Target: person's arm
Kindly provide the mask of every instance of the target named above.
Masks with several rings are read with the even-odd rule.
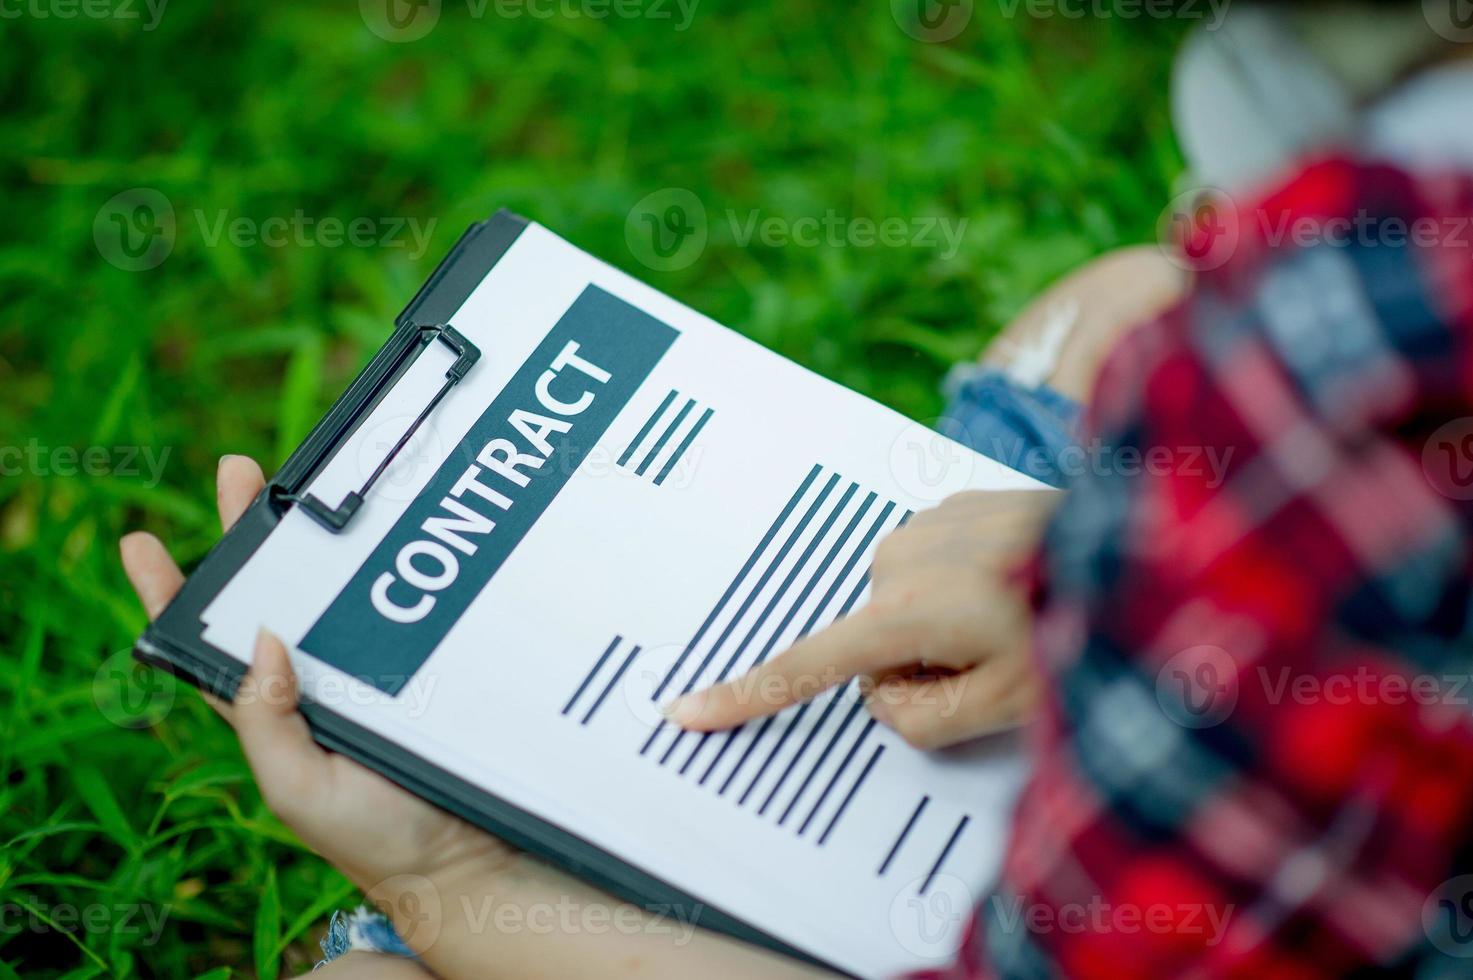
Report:
[[[1000,884],[978,904],[958,958],[927,980],[1029,977],[1225,977],[1452,976],[1473,953],[1473,788],[1473,743],[1465,687],[1473,526],[1464,477],[1469,391],[1452,366],[1473,363],[1473,302],[1451,284],[1473,281],[1467,247],[1293,250],[1262,240],[1267,225],[1242,220],[1241,259],[1200,278],[1191,299],[1129,338],[1111,359],[1092,402],[1084,436],[1102,455],[1066,493],[1047,533],[1036,587],[1035,660],[1046,678],[1040,716],[1031,734],[1033,774],[1016,809]],[[1373,200],[1380,220],[1448,227],[1468,221],[1469,182],[1423,194],[1402,175],[1335,162],[1319,166],[1271,201],[1276,228],[1351,213]],[[751,705],[728,687],[682,705],[699,726],[743,717]],[[851,628],[848,643],[825,654],[865,671],[886,662],[887,642]],[[973,640],[978,664],[1001,649]],[[914,664],[917,652],[905,648],[889,662]],[[968,610],[953,608],[946,621],[964,624]]]
[[[431,878],[390,882],[371,896],[437,976],[458,980],[490,978],[638,978],[642,980],[686,980],[693,976],[789,980],[834,976],[797,960],[696,927],[669,914],[650,914],[636,906],[618,901],[573,877],[520,853],[496,869],[450,868]]]
[[[922,511],[880,543],[871,567],[872,593],[866,605],[739,678],[677,699],[664,709],[674,723],[698,732],[726,729],[812,698],[826,689],[860,676],[871,714],[917,748],[936,749],[1031,719],[1038,694],[1037,673],[1029,658],[1031,615],[1021,566],[1036,547],[1042,526],[1058,503],[1058,493],[1040,490],[959,493],[931,510]]]
[[[409,945],[443,976],[606,976],[610,971],[657,978],[671,972],[784,977],[817,973],[794,961],[702,931],[663,933],[634,909],[515,853],[484,833],[440,811],[352,761],[318,748],[297,711],[295,680],[281,644],[266,636],[234,705],[214,704],[236,729],[266,801],[308,844],[347,874],[393,919]],[[1029,552],[1058,494],[963,495],[917,518],[884,542],[875,566],[875,591],[888,597],[778,659],[776,696],[741,707],[765,714],[800,697],[812,672],[834,681],[828,662],[844,663],[845,637],[886,637],[886,644],[869,643],[875,659],[844,669],[869,675],[875,715],[920,747],[949,744],[1027,718],[1037,693],[1027,658],[1027,601],[1012,574],[1016,561]],[[1077,354],[1065,358],[1063,373],[1049,382],[1072,394],[1123,329],[1163,305],[1180,283],[1158,256],[1133,249],[1092,263],[1043,295],[999,339],[1026,348],[1058,302],[1083,301]],[[159,614],[184,579],[158,539],[135,533],[121,543],[127,573],[150,616]],[[228,529],[264,485],[260,467],[242,456],[221,460],[217,494],[221,520]],[[573,938],[530,924],[558,906],[579,908],[579,922],[624,922],[624,932],[593,927]],[[939,676],[919,676],[910,668],[927,659]],[[992,596],[986,608],[973,601],[978,594]]]
[[[549,977],[620,977],[680,980],[693,976],[792,978],[829,975],[793,960],[665,917],[651,915],[518,853],[484,832],[438,809],[351,760],[318,747],[297,707],[296,680],[284,647],[273,636],[260,635],[252,664],[232,704],[211,701],[235,729],[265,801],[308,845],[345,873],[390,920],[424,965],[446,980]],[[161,543],[149,534],[132,534],[120,543],[124,566],[150,617],[156,616],[183,584],[183,576]],[[218,501],[222,524],[228,529],[264,486],[260,468],[244,457],[226,457],[219,468]]]
[[[1021,570],[1036,551],[1043,528],[1063,496],[1055,491],[963,493],[923,512],[881,541],[873,563],[871,599],[864,607],[742,677],[666,706],[674,722],[696,730],[724,729],[773,712],[860,675],[873,715],[915,746],[933,750],[1032,719],[1037,699],[1039,676],[1031,659],[1032,624],[1027,581]],[[1026,362],[1027,373],[1059,395],[1083,404],[1093,391],[1101,366],[1128,331],[1150,322],[1183,297],[1190,278],[1156,246],[1137,246],[1111,251],[1083,265],[1044,290],[998,333],[980,358],[982,365],[1008,373]],[[1057,336],[1059,316],[1066,320],[1065,334]]]
[[[1318,418],[1286,372],[1272,371],[1272,342],[1214,294],[1130,340],[1107,370],[1089,427],[1117,461],[1072,486],[1046,536],[1038,593],[1037,660],[1049,677],[1033,741],[1033,772],[1015,813],[1001,881],[979,904],[956,962],[914,980],[1067,976],[1081,980],[1112,980],[1127,962],[1134,977],[1433,976],[1473,950],[1466,936],[1473,882],[1467,875],[1473,808],[1473,731],[1457,681],[1468,670],[1443,602],[1465,610],[1469,591],[1468,504],[1439,496],[1421,470],[1421,437],[1363,427],[1346,436],[1345,417]],[[1228,374],[1198,351],[1191,338],[1208,336],[1237,350]],[[1151,452],[1170,464],[1136,472]]]

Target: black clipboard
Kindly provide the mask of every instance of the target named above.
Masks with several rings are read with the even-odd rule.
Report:
[[[300,495],[422,352],[438,338],[456,348],[456,335],[444,326],[529,224],[526,218],[503,210],[467,230],[396,319],[394,332],[232,527],[196,567],[174,599],[136,642],[133,651],[138,660],[161,668],[225,700],[233,700],[246,665],[203,639],[202,613],[268,537],[288,508],[299,506],[330,531],[341,529],[353,517],[355,493],[336,508]],[[317,742],[372,769],[433,804],[622,899],[648,909],[676,910],[681,920],[833,970],[844,972],[677,888],[589,842],[455,776],[423,758],[304,697],[300,707]],[[475,348],[460,347],[457,363],[462,373]],[[421,422],[457,378],[447,377],[446,387],[420,417]],[[413,431],[386,456],[389,461]]]

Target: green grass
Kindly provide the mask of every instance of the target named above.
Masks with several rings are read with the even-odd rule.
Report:
[[[116,563],[116,537],[140,526],[162,534],[185,565],[199,558],[216,535],[212,483],[217,456],[231,450],[277,465],[385,335],[393,317],[466,224],[506,205],[782,353],[921,419],[939,410],[935,383],[949,361],[970,355],[1043,284],[1092,255],[1149,238],[1179,164],[1165,118],[1165,81],[1176,30],[1133,23],[1003,20],[989,3],[955,42],[922,44],[899,29],[886,2],[705,0],[685,33],[666,22],[473,17],[451,0],[437,29],[415,43],[389,44],[367,31],[352,0],[329,4],[176,4],[152,32],[133,22],[25,18],[0,21],[0,164],[8,213],[0,249],[0,447],[108,447],[106,470],[126,469],[114,446],[169,453],[157,487],[142,474],[68,475],[64,453],[0,475],[0,903],[0,976],[210,976],[291,975],[306,969],[326,911],[356,899],[345,880],[304,849],[262,806],[228,729],[187,689],[136,729],[123,727],[98,669],[145,625]],[[742,247],[725,215],[947,218],[968,221],[961,251],[949,261],[927,248]],[[301,212],[313,217],[434,219],[428,252],[372,246],[243,247],[207,241],[220,212],[257,221]],[[710,215],[710,244],[689,268],[663,274],[642,266],[625,241],[626,218],[637,200],[665,186],[690,189]],[[178,230],[172,254],[150,272],[116,269],[94,243],[94,219],[115,193],[152,187],[173,204]],[[165,916],[158,942],[150,943],[147,916]]]

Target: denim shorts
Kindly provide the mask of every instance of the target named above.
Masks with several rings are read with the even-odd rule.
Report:
[[[943,385],[949,404],[937,427],[944,434],[986,456],[1053,487],[1063,488],[1067,477],[1059,464],[1068,450],[1077,445],[1080,404],[1046,385],[1028,386],[995,368],[969,362],[953,368]]]
[[[940,431],[979,452],[1051,486],[1062,487],[1065,479],[1058,464],[1062,451],[1076,444],[1076,430],[1080,412],[1079,404],[1048,387],[1024,385],[999,370],[977,364],[956,365],[943,384],[949,403],[937,426]],[[334,912],[327,935],[319,942],[325,956],[318,968],[354,949],[403,956],[412,955],[384,916],[362,906],[351,913]]]

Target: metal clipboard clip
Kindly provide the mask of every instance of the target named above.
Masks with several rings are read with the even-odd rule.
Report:
[[[280,493],[278,499],[297,504],[312,519],[330,532],[339,533],[349,524],[364,502],[369,491],[453,387],[460,383],[481,355],[480,349],[447,323],[418,327],[418,339],[404,348],[394,363],[388,366],[388,374],[396,376],[420,352],[437,339],[457,355],[454,363],[447,369],[443,385],[358,489],[347,493],[335,509],[313,494]]]

